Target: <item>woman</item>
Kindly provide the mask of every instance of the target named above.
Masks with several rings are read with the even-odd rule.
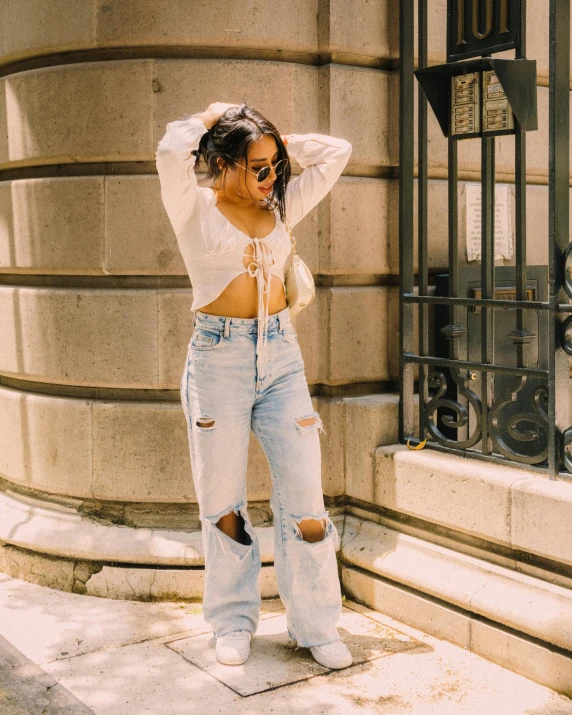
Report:
[[[337,531],[325,507],[321,485],[320,419],[311,402],[302,357],[285,296],[284,271],[292,248],[285,222],[293,227],[328,193],[346,166],[352,147],[346,140],[315,134],[281,136],[273,124],[248,105],[215,102],[203,112],[169,124],[156,152],[162,199],[175,233],[193,288],[194,329],[181,382],[181,399],[187,422],[192,473],[198,499],[205,556],[204,618],[213,628],[218,662],[237,665],[248,660],[251,637],[258,625],[260,601],[258,578],[261,564],[258,539],[247,512],[245,480],[251,428],[265,451],[271,470],[275,542],[274,560],[280,596],[286,607],[288,633],[299,647],[309,647],[315,660],[329,668],[349,667],[352,659],[335,626],[341,612],[341,593],[336,561]],[[212,187],[198,187],[195,174],[196,157],[203,158]],[[296,159],[304,171],[290,182],[289,153]]]

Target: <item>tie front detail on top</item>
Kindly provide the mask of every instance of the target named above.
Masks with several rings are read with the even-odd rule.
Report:
[[[257,279],[258,301],[257,313],[258,317],[257,329],[258,328],[256,349],[258,382],[260,382],[265,373],[268,359],[268,328],[269,318],[268,307],[270,299],[271,275],[271,270],[275,262],[271,250],[264,250],[262,242],[265,239],[253,238],[248,243],[253,246],[254,255],[248,267],[248,275]],[[243,255],[249,257],[246,251]]]
[[[246,272],[257,280],[258,300],[258,333],[256,351],[258,373],[261,381],[268,359],[268,308],[272,275],[276,275],[284,282],[284,271],[291,249],[289,234],[281,220],[279,211],[275,209],[275,229],[265,238],[252,238],[229,222],[216,206],[216,195],[211,188],[198,186],[194,169],[196,160],[195,154],[203,134],[209,130],[197,116],[169,123],[165,135],[157,146],[156,161],[161,187],[162,200],[176,235],[179,248],[193,288],[193,302],[190,310],[195,311],[215,300],[236,276]],[[285,198],[285,212],[291,229],[325,197],[340,176],[350,157],[352,146],[347,140],[320,134],[287,134],[287,153],[298,162],[303,171],[287,184]],[[248,245],[252,245],[252,255],[245,252]],[[244,266],[245,255],[249,260],[248,266]]]

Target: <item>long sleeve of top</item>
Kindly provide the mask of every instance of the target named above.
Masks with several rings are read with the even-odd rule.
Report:
[[[268,358],[267,343],[268,309],[271,274],[278,275],[284,282],[284,269],[291,250],[289,235],[281,221],[279,213],[275,208],[276,225],[272,233],[263,238],[252,238],[231,224],[216,207],[216,196],[210,188],[198,186],[194,169],[196,158],[192,152],[198,149],[200,140],[207,128],[198,117],[168,123],[166,133],[159,143],[156,155],[156,161],[161,187],[161,197],[178,242],[193,288],[193,311],[212,302],[237,275],[247,272],[258,280],[258,337],[256,350],[259,379],[262,375]],[[312,133],[287,135],[287,153],[298,162],[303,171],[290,180],[286,188],[286,216],[292,228],[326,196],[340,176],[351,155],[352,145],[345,139]],[[242,262],[247,244],[253,245],[253,259],[247,269]]]

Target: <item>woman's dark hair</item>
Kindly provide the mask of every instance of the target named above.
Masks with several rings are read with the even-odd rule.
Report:
[[[206,179],[217,181],[223,174],[217,162],[220,156],[226,165],[232,165],[231,159],[246,166],[249,147],[265,135],[272,135],[276,142],[278,153],[277,161],[284,160],[284,170],[275,180],[272,199],[268,196],[266,210],[272,210],[278,206],[281,220],[285,221],[285,201],[286,187],[291,177],[291,166],[286,148],[276,127],[259,112],[243,102],[241,105],[227,109],[217,122],[202,136],[196,154],[197,158],[195,169],[201,159],[206,164]]]

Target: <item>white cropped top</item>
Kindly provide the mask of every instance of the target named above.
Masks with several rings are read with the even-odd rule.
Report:
[[[236,227],[216,208],[217,198],[212,188],[198,186],[194,168],[196,157],[191,152],[197,149],[202,135],[208,130],[198,117],[168,123],[165,135],[158,144],[156,162],[160,179],[162,200],[173,228],[193,289],[192,312],[213,301],[237,275],[247,272],[257,279],[258,295],[258,337],[256,350],[259,381],[267,360],[267,343],[268,309],[271,275],[277,275],[284,283],[284,269],[291,251],[289,234],[281,221],[278,208],[274,209],[275,227],[268,236],[252,238]],[[287,151],[303,169],[302,173],[290,180],[287,186],[285,200],[286,216],[292,229],[328,193],[340,176],[351,155],[352,145],[346,140],[318,134],[288,135]],[[246,248],[250,243],[253,247],[252,259],[247,269],[243,264]]]

